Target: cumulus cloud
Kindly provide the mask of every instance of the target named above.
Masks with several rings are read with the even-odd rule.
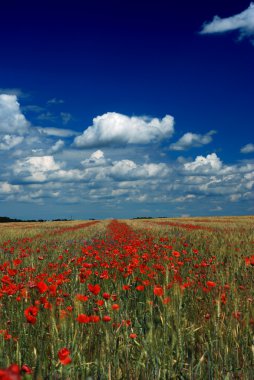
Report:
[[[7,134],[14,133],[17,135],[22,135],[28,131],[29,123],[24,116],[20,110],[20,105],[17,99],[17,95],[4,94],[0,94],[0,134]]]
[[[240,38],[246,37],[254,35],[254,3],[251,3],[247,9],[240,13],[227,18],[222,18],[215,16],[211,22],[205,22],[200,33],[201,34],[206,34],[223,33],[238,30],[240,34]]]
[[[103,158],[104,158],[104,154],[103,151],[99,150],[95,151],[95,152],[91,154],[90,159],[90,160],[95,161],[99,160]]]
[[[24,138],[23,136],[18,136],[12,135],[6,134],[8,135],[0,136],[0,150],[8,150],[18,145],[22,142]]]
[[[18,192],[20,189],[21,188],[17,185],[12,185],[7,182],[0,182],[0,193],[3,194],[10,194],[14,192]]]
[[[135,116],[130,117],[125,115],[114,112],[109,112],[93,119],[93,125],[88,127],[83,133],[82,135],[76,137],[74,141],[74,146],[81,148],[87,148],[111,145],[116,144],[146,144],[160,141],[163,139],[171,137],[174,131],[174,119],[172,116],[168,115],[161,119],[155,118],[139,117]]]
[[[53,153],[55,153],[63,149],[63,148],[65,144],[63,140],[59,140],[51,147],[50,151]]]
[[[134,162],[130,160],[122,160],[114,163],[113,162],[113,166],[110,171],[110,175],[115,179],[120,180],[133,180],[149,178],[159,178],[166,177],[169,173],[169,169],[167,165],[163,163],[156,164],[152,163],[148,164],[138,165]]]
[[[197,156],[195,160],[193,162],[185,163],[184,165],[184,169],[189,172],[207,174],[211,174],[218,171],[222,168],[222,163],[220,159],[216,154],[217,153],[211,153],[213,154],[208,154],[207,157],[199,156]]]
[[[104,154],[104,152],[100,150],[96,150],[98,151],[93,152],[88,159],[82,161],[81,164],[86,167],[93,166],[100,166],[104,165],[108,162],[110,162],[105,159]]]
[[[254,144],[250,143],[246,145],[241,148],[241,153],[244,153],[245,154],[254,152]]]
[[[36,156],[34,157],[28,157],[25,159],[16,161],[15,165],[13,166],[13,170],[14,174],[19,175],[21,174],[22,176],[27,175],[23,178],[28,182],[30,181],[33,182],[43,182],[47,180],[49,172],[53,172],[59,170],[61,166],[57,163],[55,161],[53,156]]]
[[[212,136],[217,132],[213,130],[203,135],[189,132],[184,134],[176,143],[172,143],[170,146],[170,150],[181,151],[189,149],[193,147],[200,147],[204,145],[209,144],[212,140]]]

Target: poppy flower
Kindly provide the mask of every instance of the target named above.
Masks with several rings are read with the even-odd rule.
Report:
[[[37,283],[37,287],[40,293],[45,293],[48,289],[48,287],[44,281],[41,281]]]
[[[89,318],[89,322],[94,323],[98,323],[100,321],[100,317],[97,315],[91,315]]]
[[[39,309],[35,306],[31,306],[26,309],[25,308],[24,314],[26,318],[28,323],[33,324],[37,323],[36,322],[36,317],[38,313]]]
[[[109,300],[111,296],[109,293],[104,292],[102,296],[105,300]]]
[[[24,364],[23,366],[22,364],[21,371],[22,371],[26,373],[27,374],[32,374],[32,370],[28,365]]]
[[[89,323],[90,321],[89,315],[88,317],[86,314],[81,314],[77,317],[77,321],[80,323]]]
[[[130,290],[131,286],[130,288],[130,285],[124,285],[123,284],[122,289],[126,291],[129,290]]]
[[[88,284],[88,290],[95,295],[98,295],[100,292],[101,288],[98,284],[92,285],[93,284]]]
[[[157,285],[155,286],[154,287],[154,291],[153,289],[154,295],[161,297],[162,295],[163,297],[164,292],[162,287]]]
[[[132,333],[128,336],[132,339],[136,339],[137,338],[137,334],[133,333]]]
[[[102,318],[104,322],[108,322],[111,321],[111,317],[106,315],[107,316],[105,316]]]
[[[179,257],[181,256],[180,252],[176,251],[173,251],[172,254],[173,256],[178,258]]]
[[[163,304],[168,304],[171,300],[171,298],[169,297],[165,297],[163,300]]]
[[[251,265],[254,266],[254,255],[253,255],[249,257],[247,257],[243,260],[245,260],[246,267],[247,266]]]
[[[18,365],[17,364],[13,364],[8,367],[9,368],[4,369],[0,369],[0,379],[7,380],[21,380],[20,369]]]
[[[212,281],[207,281],[206,284],[208,288],[212,288],[216,286],[216,283]]]
[[[79,301],[84,302],[88,301],[89,298],[87,298],[89,297],[81,294],[77,294],[75,298]]]
[[[61,364],[66,365],[70,363],[71,363],[70,352],[67,348],[63,348],[61,349],[60,349],[58,353],[58,357],[61,363]]]
[[[136,285],[136,290],[139,291],[144,291],[145,288],[144,285],[138,285],[137,287]]]

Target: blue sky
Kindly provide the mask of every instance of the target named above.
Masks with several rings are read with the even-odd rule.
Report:
[[[217,215],[253,214],[254,159],[253,112],[254,54],[254,6],[248,1],[209,0],[205,2],[191,1],[174,2],[162,1],[135,2],[131,1],[42,1],[34,2],[14,0],[1,6],[0,117],[0,214],[20,218],[93,218],[148,216]]]

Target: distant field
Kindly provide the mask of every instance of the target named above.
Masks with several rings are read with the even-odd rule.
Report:
[[[254,216],[234,217],[119,220],[28,223],[12,223],[0,224],[0,369],[0,378],[13,379],[129,379],[133,380],[168,379],[253,379],[254,357]]]

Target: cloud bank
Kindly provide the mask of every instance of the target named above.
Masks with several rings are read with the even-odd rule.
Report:
[[[214,131],[203,134],[187,132],[179,140],[170,145],[170,150],[182,152],[193,147],[200,147],[201,154],[193,157],[180,156],[176,160],[168,150],[168,140],[174,132],[174,117],[167,115],[163,118],[133,117],[111,112],[95,117],[91,126],[81,134],[71,129],[33,125],[24,117],[16,94],[2,94],[0,98],[0,200],[1,212],[9,215],[12,209],[13,216],[32,217],[49,217],[74,215],[79,217],[90,210],[93,217],[117,217],[139,215],[145,210],[153,215],[163,215],[196,214],[204,210],[205,214],[215,213],[245,212],[253,207],[254,169],[254,162],[250,159],[228,165],[213,151],[206,156],[202,152],[202,148],[211,142]],[[252,153],[254,146],[250,143],[241,148],[241,153]],[[162,142],[155,150],[154,143]]]

